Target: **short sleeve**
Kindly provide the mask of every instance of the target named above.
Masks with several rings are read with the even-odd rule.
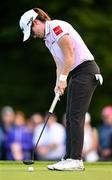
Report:
[[[66,22],[65,22],[58,20],[53,20],[50,26],[53,36],[57,42],[63,35],[68,34],[69,34],[67,30],[67,26]]]

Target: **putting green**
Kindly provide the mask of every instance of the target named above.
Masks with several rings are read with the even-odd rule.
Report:
[[[73,171],[72,172],[66,171],[51,171],[47,169],[47,165],[50,164],[52,164],[52,162],[40,162],[42,161],[37,162],[33,165],[32,166],[34,167],[34,171],[32,172],[28,172],[27,170],[29,166],[25,165],[21,162],[9,161],[0,161],[0,180],[111,180],[112,178],[112,163],[110,162],[106,162],[88,163],[84,163],[85,165],[85,171],[81,172],[77,172]]]

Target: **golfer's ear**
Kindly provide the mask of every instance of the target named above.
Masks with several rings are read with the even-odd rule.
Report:
[[[38,20],[36,18],[33,22],[34,24],[38,24]]]

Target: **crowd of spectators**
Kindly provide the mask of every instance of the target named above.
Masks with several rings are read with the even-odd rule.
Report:
[[[17,161],[21,160],[30,159],[32,154],[33,149],[36,143],[44,124],[45,116],[37,112],[31,115],[28,119],[22,111],[17,111],[15,112],[13,108],[9,106],[6,106],[1,109],[0,118],[0,160],[17,160]],[[97,127],[93,127],[90,122],[95,121],[87,111],[85,117],[84,138],[84,142],[82,154],[83,159],[88,162],[105,161],[112,161],[112,106],[107,106],[102,109],[100,125]],[[35,160],[58,160],[62,158],[65,153],[66,139],[66,113],[63,116],[60,122],[57,117],[54,113],[53,115],[51,115],[44,131],[41,138],[35,153]]]

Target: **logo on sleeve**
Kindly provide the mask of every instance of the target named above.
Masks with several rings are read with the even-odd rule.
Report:
[[[58,35],[62,33],[63,31],[60,26],[56,26],[53,30],[56,35]]]

